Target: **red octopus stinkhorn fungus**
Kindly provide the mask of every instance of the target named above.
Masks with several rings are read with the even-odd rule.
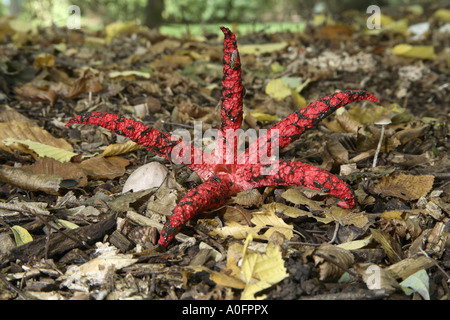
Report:
[[[319,121],[332,113],[337,109],[355,101],[365,100],[378,102],[377,98],[370,93],[363,90],[345,90],[322,98],[291,114],[270,128],[255,141],[251,143],[246,151],[238,155],[236,141],[230,142],[230,138],[236,139],[234,133],[241,128],[242,118],[243,87],[241,77],[241,64],[235,36],[228,28],[220,27],[224,34],[223,79],[222,83],[221,120],[215,152],[210,154],[167,133],[147,126],[140,122],[125,118],[115,114],[94,112],[85,113],[72,118],[67,124],[93,124],[129,138],[151,151],[168,159],[185,165],[197,173],[204,182],[187,192],[174,209],[169,219],[163,227],[158,244],[163,248],[167,246],[185,223],[201,211],[220,207],[232,194],[248,189],[271,185],[292,186],[302,186],[331,194],[341,199],[337,204],[344,208],[353,208],[356,204],[356,197],[348,184],[323,169],[297,161],[284,161],[269,157],[252,161],[261,148],[270,149],[275,142],[280,149],[298,139],[304,131],[317,125]],[[223,164],[223,159],[232,156],[232,161]],[[195,161],[200,154],[202,161]],[[180,152],[173,152],[176,147]],[[229,145],[233,146],[230,151]],[[277,137],[274,141],[273,136]]]

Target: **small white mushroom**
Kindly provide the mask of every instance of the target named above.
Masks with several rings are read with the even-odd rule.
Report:
[[[169,171],[165,166],[158,162],[151,162],[147,164],[140,167],[133,172],[129,177],[125,183],[123,189],[122,193],[125,193],[131,190],[135,192],[155,187],[159,187],[163,185],[170,188],[174,186],[169,176]]]
[[[378,157],[384,137],[385,130],[385,126],[390,124],[391,122],[392,121],[388,118],[383,118],[373,124],[377,125],[381,125],[381,132],[380,137],[374,158],[372,167],[375,168],[376,166],[377,161]]]

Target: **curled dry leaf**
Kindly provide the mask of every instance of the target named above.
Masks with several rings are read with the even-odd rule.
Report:
[[[314,250],[312,257],[315,263],[315,264],[319,266],[319,275],[320,280],[331,279],[335,279],[340,277],[354,262],[354,258],[352,253],[348,250],[326,243],[322,243],[318,249]]]
[[[370,229],[372,235],[377,242],[381,245],[392,264],[393,263],[397,262],[403,259],[403,252],[400,245],[391,235],[386,232],[375,229]]]
[[[95,93],[100,92],[103,88],[98,76],[98,71],[90,68],[86,68],[81,71],[79,78],[70,83],[67,84],[60,82],[52,87],[52,90],[57,94],[64,99],[72,99],[83,93]]]
[[[14,88],[14,91],[19,97],[25,100],[35,102],[49,102],[53,106],[57,99],[57,95],[54,91],[50,89],[44,90],[37,87],[31,84],[26,84],[22,86]]]
[[[21,168],[16,168],[4,165],[0,167],[0,180],[12,185],[28,191],[41,191],[45,192],[49,194],[57,194],[60,188],[60,184],[63,179],[59,176],[55,175],[41,174],[33,174]]]
[[[124,154],[135,151],[141,148],[141,146],[130,140],[125,143],[121,144],[116,144],[108,145],[101,155],[101,156],[106,157],[116,156],[119,155]]]

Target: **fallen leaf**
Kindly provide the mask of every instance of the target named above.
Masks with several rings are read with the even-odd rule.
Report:
[[[38,69],[50,67],[53,67],[55,63],[55,58],[53,55],[44,53],[42,53],[37,56],[36,57],[33,64],[34,68]]]
[[[24,228],[20,226],[16,225],[12,227],[11,227],[15,240],[17,246],[20,246],[26,243],[33,241],[33,239],[29,232]]]
[[[349,268],[354,262],[354,258],[352,253],[348,250],[326,243],[322,243],[318,249],[314,250],[312,257],[315,263],[315,264],[319,266],[319,280],[332,279],[336,279],[340,277],[345,271],[340,267]]]
[[[21,167],[23,170],[30,173],[34,175],[39,174],[61,177],[64,180],[76,180],[76,187],[83,187],[87,185],[88,181],[87,177],[82,169],[79,168],[77,164],[69,162],[63,163],[53,159],[49,158],[39,158],[34,164]]]
[[[276,51],[280,51],[285,49],[288,45],[288,43],[283,41],[284,42],[274,43],[261,44],[249,45],[240,45],[239,50],[241,55],[252,54],[256,55],[275,52]]]
[[[133,152],[141,148],[142,147],[133,141],[130,140],[125,143],[115,144],[108,145],[105,150],[104,150],[100,156],[104,157],[108,157],[120,155],[128,153]]]
[[[128,78],[131,76],[142,77],[140,78],[150,79],[150,73],[131,70],[126,70],[128,71],[114,71],[109,73],[109,77],[112,78],[120,78],[118,77]]]
[[[293,236],[293,226],[285,223],[282,219],[275,215],[275,211],[265,207],[261,213],[255,214],[254,212],[251,222],[255,225],[253,226],[243,225],[233,221],[226,222],[226,226],[215,230],[210,233],[213,235],[218,235],[222,237],[232,236],[237,239],[245,239],[250,233],[255,239],[268,240],[273,233],[277,231],[284,235],[287,239],[291,239]]]
[[[108,158],[97,156],[90,159],[84,161],[79,164],[79,167],[83,169],[87,176],[100,179],[104,178],[109,179],[113,179],[125,175],[125,167],[129,165],[130,161],[124,158],[118,157],[108,157]]]
[[[47,131],[40,127],[31,125],[24,122],[13,121],[9,122],[0,123],[0,148],[12,153],[16,150],[26,153],[31,154],[37,159],[37,155],[27,147],[15,144],[8,147],[2,142],[5,139],[27,140],[37,142],[44,143],[47,145],[73,152],[72,146],[65,140],[61,138],[55,138]]]
[[[432,15],[435,17],[445,22],[450,23],[450,10],[442,8],[443,9],[439,9]]]
[[[77,154],[63,149],[51,146],[38,142],[27,140],[20,140],[9,138],[2,141],[7,147],[14,143],[18,143],[26,146],[30,149],[34,151],[38,156],[42,158],[46,157],[54,159],[61,162],[70,162],[73,157],[78,155]]]
[[[418,176],[400,173],[399,174],[387,177],[383,177],[381,181],[373,187],[373,192],[380,195],[384,197],[391,196],[399,198],[406,200],[416,200],[425,195],[430,191],[433,185],[434,179],[434,175],[426,175]]]
[[[49,102],[52,107],[55,103],[57,98],[57,94],[51,89],[41,89],[31,84],[26,84],[22,86],[14,88],[14,92],[20,97],[25,100],[34,102],[38,102],[42,101],[45,102]]]
[[[9,184],[20,188],[25,190],[34,191],[41,191],[45,192],[49,194],[57,194],[60,188],[60,184],[63,179],[59,176],[55,175],[41,174],[33,174],[21,168],[16,168],[3,165],[0,168],[0,180],[5,182]]]
[[[267,246],[266,252],[263,254],[260,253],[247,251],[243,257],[241,271],[246,281],[246,286],[241,296],[241,300],[265,299],[265,296],[256,297],[255,295],[259,292],[270,287],[279,282],[288,276],[280,250],[276,248],[274,244],[270,242]]]
[[[369,245],[373,238],[372,234],[371,236],[370,234],[369,236],[363,239],[359,240],[355,240],[343,243],[337,245],[338,248],[340,248],[348,250],[355,250],[360,249]]]
[[[392,53],[396,54],[397,55],[409,58],[414,58],[434,60],[438,58],[437,57],[434,51],[434,47],[432,46],[421,46],[417,45],[415,46],[407,44],[399,44],[392,48]]]
[[[405,294],[409,295],[415,292],[420,294],[424,300],[430,300],[429,285],[429,278],[426,270],[420,270],[407,278],[400,283],[400,285]]]
[[[389,259],[391,263],[395,263],[401,261],[403,258],[403,252],[399,243],[391,236],[386,232],[375,229],[370,229],[371,233],[373,237],[382,247]]]

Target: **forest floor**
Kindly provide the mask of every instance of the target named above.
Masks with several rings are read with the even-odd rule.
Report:
[[[282,159],[295,159],[318,166],[342,177],[358,196],[358,206],[351,210],[337,208],[333,197],[306,189],[276,186],[238,195],[218,210],[202,213],[183,228],[179,236],[163,253],[155,250],[161,227],[182,195],[201,182],[190,170],[151,153],[106,130],[91,125],[64,126],[71,117],[86,111],[110,112],[134,119],[161,130],[193,129],[194,121],[201,121],[203,131],[220,126],[223,38],[213,34],[193,39],[175,39],[141,27],[118,23],[98,32],[52,28],[37,31],[17,20],[2,20],[0,27],[0,246],[0,299],[162,299],[231,300],[263,297],[270,300],[319,299],[450,299],[450,182],[449,133],[450,97],[449,11],[436,7],[417,13],[417,7],[392,17],[383,16],[383,29],[367,30],[366,15],[351,14],[344,23],[306,28],[303,33],[236,34],[243,68],[245,129],[263,129],[318,98],[346,89],[368,90],[381,102],[356,102],[336,112],[279,154]],[[162,163],[168,170],[173,185],[122,194],[123,186],[132,172],[148,162]],[[383,129],[381,148],[374,168],[374,159]]]

